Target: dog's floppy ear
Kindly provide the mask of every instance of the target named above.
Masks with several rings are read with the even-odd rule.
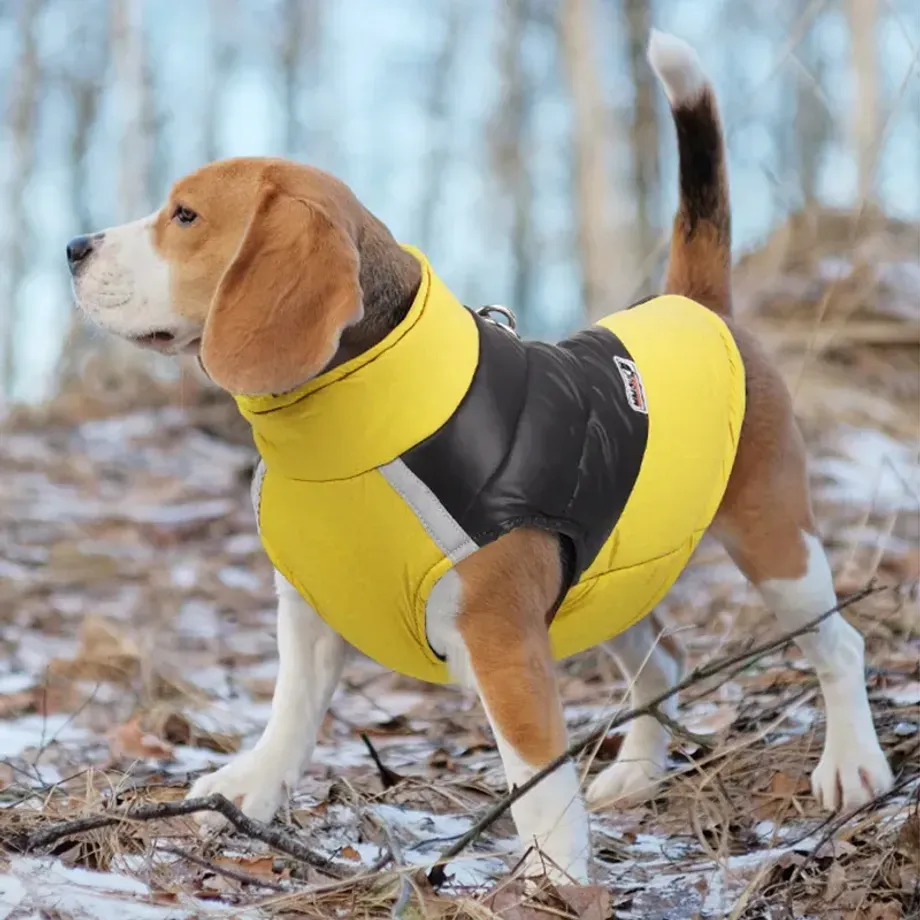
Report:
[[[261,188],[257,203],[236,255],[219,283],[207,317],[202,338],[201,359],[205,370],[218,385],[234,394],[260,395],[290,391],[318,374],[336,353],[342,329],[360,320],[363,308],[357,249],[347,232],[316,204],[295,198],[271,183]]]

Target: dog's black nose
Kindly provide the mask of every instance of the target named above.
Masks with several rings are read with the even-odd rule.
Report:
[[[86,236],[79,236],[72,239],[68,244],[66,248],[66,252],[68,263],[72,272],[92,253],[96,241],[96,237]]]

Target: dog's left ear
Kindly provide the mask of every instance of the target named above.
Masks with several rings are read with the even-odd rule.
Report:
[[[201,359],[207,374],[222,388],[237,395],[260,395],[290,391],[317,375],[335,355],[342,331],[362,318],[363,308],[357,249],[347,232],[316,204],[293,197],[273,184],[267,184],[262,190],[238,251],[219,284],[207,317],[202,338]]]

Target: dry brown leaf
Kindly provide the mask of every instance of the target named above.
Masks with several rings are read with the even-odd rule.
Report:
[[[615,760],[622,746],[623,742],[625,736],[621,733],[612,733],[605,736],[597,747],[595,755],[595,760],[601,763]]]
[[[886,902],[873,904],[868,912],[867,920],[901,920],[904,916],[901,905],[894,901],[886,901]]]
[[[13,718],[35,712],[37,703],[36,687],[12,693],[0,695],[0,718]]]
[[[290,872],[286,868],[283,873],[274,873],[275,858],[270,856],[247,859],[243,858],[218,857],[213,860],[215,865],[244,872],[254,877],[276,879],[286,877]]]
[[[220,753],[234,753],[239,750],[242,738],[239,734],[234,734],[208,731],[195,724],[183,713],[162,709],[151,716],[150,724],[153,732],[167,742],[176,745],[187,745],[205,749]]]
[[[718,735],[732,726],[738,716],[738,707],[734,705],[725,703],[714,704],[702,703],[689,712],[682,721],[686,728],[695,733],[709,735]]]
[[[902,825],[898,834],[896,845],[899,851],[909,859],[920,862],[920,811],[914,809]]]
[[[892,573],[898,580],[909,581],[917,580],[920,576],[920,554],[916,550],[902,555],[884,557],[881,563],[882,568]]]
[[[30,714],[49,715],[62,712],[71,712],[83,701],[82,697],[78,699],[77,689],[71,681],[52,679],[45,683],[17,692],[0,696],[0,718],[15,718]]]
[[[12,766],[8,763],[4,762],[0,762],[0,790],[6,789],[15,782],[15,773]]]
[[[524,880],[515,880],[503,885],[487,899],[486,906],[503,920],[549,920],[563,916],[577,917],[581,920],[607,920],[611,910],[609,893],[601,886],[582,886],[570,885],[555,887],[549,885],[543,890],[530,893]]]
[[[801,774],[794,776],[778,770],[772,777],[769,790],[771,794],[782,798],[787,799],[795,795],[808,792],[810,788],[809,780],[805,776]]]
[[[340,850],[340,855],[345,859],[352,861],[360,861],[361,857],[358,851],[354,847],[347,845]]]
[[[847,880],[846,871],[840,863],[835,861],[830,867],[827,874],[827,879],[824,897],[828,903],[833,903],[845,891],[847,884]]]
[[[144,731],[140,724],[140,717],[136,717],[109,733],[110,754],[113,761],[124,759],[134,760],[143,759],[170,760],[174,759],[173,747],[152,734]]]
[[[427,760],[428,766],[438,769],[448,771],[452,771],[456,770],[456,764],[450,753],[441,746],[432,751]]]
[[[258,677],[250,677],[243,678],[242,682],[252,697],[257,700],[271,700],[273,696],[276,682],[274,678]]]
[[[47,668],[51,674],[72,679],[101,682],[106,681],[125,684],[130,683],[139,671],[140,652],[133,640],[126,636],[117,624],[98,616],[90,615],[82,620],[80,632],[80,645],[75,659],[53,659]]]
[[[500,917],[504,920],[546,920],[546,911],[540,911],[529,905],[524,904],[526,896],[525,884],[520,879],[502,885],[497,891],[486,900],[486,905],[492,913]]]
[[[579,886],[569,885],[557,887],[556,891],[560,898],[575,914],[581,920],[606,920],[610,915],[610,894],[603,886]]]
[[[355,725],[352,730],[356,734],[378,735],[382,736],[414,734],[414,731],[409,723],[408,719],[402,715],[397,716],[379,723],[375,723],[365,726]]]

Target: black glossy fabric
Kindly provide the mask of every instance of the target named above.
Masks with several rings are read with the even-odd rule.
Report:
[[[539,527],[568,538],[572,550],[566,588],[590,565],[621,515],[639,473],[648,437],[648,415],[631,405],[627,383],[615,359],[632,360],[623,343],[609,330],[595,326],[555,345],[520,340],[496,324],[477,316],[480,334],[479,364],[467,395],[450,420],[432,436],[401,457],[480,547],[522,524]]]

